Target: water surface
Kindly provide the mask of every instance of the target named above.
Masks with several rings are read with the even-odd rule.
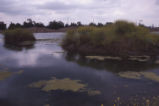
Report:
[[[125,61],[120,61],[110,60],[104,61],[91,60],[75,55],[68,55],[60,46],[61,40],[66,33],[37,33],[33,35],[35,35],[37,40],[31,48],[22,48],[17,50],[16,48],[5,47],[3,41],[3,37],[4,36],[0,35],[0,97],[0,106],[101,106],[102,104],[105,106],[146,106],[148,103],[151,106],[159,106],[159,65],[147,62]]]

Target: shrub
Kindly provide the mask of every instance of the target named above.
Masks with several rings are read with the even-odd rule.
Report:
[[[155,34],[152,34],[148,29],[144,27],[138,26],[133,23],[125,21],[116,21],[115,23],[108,26],[100,27],[91,26],[81,27],[68,31],[66,36],[64,37],[62,45],[63,48],[68,51],[82,53],[86,55],[116,55],[120,56],[137,55],[157,55],[157,53],[159,53],[158,47],[159,45],[159,35]]]
[[[13,30],[8,30],[4,32],[4,36],[5,44],[9,44],[18,45],[26,41],[35,41],[35,37],[34,37],[33,33],[25,29],[15,29]]]

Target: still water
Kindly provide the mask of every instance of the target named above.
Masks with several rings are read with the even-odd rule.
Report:
[[[60,47],[61,40],[65,34],[63,33],[36,33],[35,36],[37,40],[30,48],[24,48],[12,47],[4,45],[3,41],[3,37],[4,36],[0,35],[0,106],[159,106],[159,67],[158,63],[145,62],[127,61],[121,61],[113,60],[101,61],[86,59],[79,56],[69,55]]]

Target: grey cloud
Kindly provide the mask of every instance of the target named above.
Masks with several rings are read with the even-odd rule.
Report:
[[[100,9],[104,9],[109,8],[109,9],[114,7],[117,6],[117,2],[115,3],[113,2],[112,4],[112,0],[110,3],[110,0],[104,1],[106,0],[102,1],[104,0],[94,0],[93,3],[89,4],[76,4],[70,3],[72,4],[67,4],[63,2],[56,2],[58,1],[54,2],[47,2],[44,4],[37,6],[38,9],[46,9],[56,11],[64,11],[75,10],[79,9],[77,10],[86,10],[93,9],[97,10]]]
[[[35,7],[33,5],[25,3],[26,2],[22,2],[17,0],[1,0],[0,3],[1,3],[0,6],[0,12],[3,13],[10,15],[30,15],[35,13],[32,11],[31,10],[32,7]]]
[[[45,9],[58,10],[67,10],[74,9],[80,7],[79,5],[67,4],[63,2],[48,2],[42,5],[40,5],[36,8],[41,9]]]

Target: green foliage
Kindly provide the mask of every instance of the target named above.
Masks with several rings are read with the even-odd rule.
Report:
[[[15,29],[13,30],[7,30],[4,32],[4,36],[5,44],[19,44],[24,42],[25,41],[35,41],[35,38],[32,32],[29,31],[24,29]]]
[[[0,30],[5,30],[6,28],[6,24],[4,22],[0,22]]]
[[[159,41],[159,35],[150,33],[149,29],[146,28],[141,26],[138,26],[133,23],[132,23],[125,21],[117,21],[113,24],[111,24],[107,26],[99,27],[92,26],[82,27],[68,31],[67,34],[63,40],[63,45],[62,43],[63,48],[69,50],[70,48],[69,49],[70,45],[72,50],[76,50],[79,52],[81,51],[86,53],[87,54],[84,50],[88,50],[89,51],[93,54],[93,52],[96,54],[107,54],[109,51],[109,54],[120,55],[129,55],[134,53],[135,55],[139,55],[145,53],[143,52],[148,52],[149,49],[155,49],[158,47]],[[85,49],[83,50],[82,51],[83,47],[85,46]],[[88,49],[91,48],[91,50]],[[101,48],[100,50],[98,49]]]
[[[54,21],[56,20],[49,22],[48,28],[53,29],[57,29],[64,28],[64,23],[61,21]]]

